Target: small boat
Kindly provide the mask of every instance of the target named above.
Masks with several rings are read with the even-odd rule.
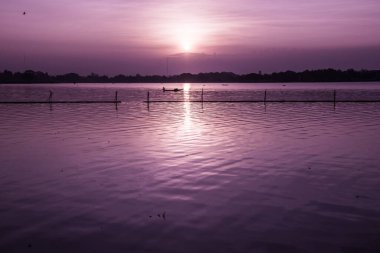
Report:
[[[182,89],[176,88],[172,89],[167,89],[164,87],[162,88],[163,92],[170,91],[176,92],[184,90]]]

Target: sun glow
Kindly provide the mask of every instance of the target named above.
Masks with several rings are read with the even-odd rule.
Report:
[[[175,37],[179,46],[179,49],[183,52],[187,53],[196,50],[196,46],[200,43],[200,38],[204,37],[204,32],[198,22],[192,21],[194,22],[186,22],[175,27],[173,30],[175,34]]]
[[[189,91],[191,86],[190,83],[184,83],[183,86],[184,91],[187,92]]]
[[[188,16],[177,13],[169,13],[171,14],[160,18],[164,19],[159,23],[155,23],[152,27],[151,33],[153,40],[162,45],[168,55],[175,55],[179,53],[183,53],[187,54],[204,52],[212,42],[217,29],[218,28],[208,21],[204,17],[193,15],[195,16]]]
[[[188,41],[183,41],[182,44],[182,48],[184,52],[190,52],[192,48],[192,46],[190,42]]]

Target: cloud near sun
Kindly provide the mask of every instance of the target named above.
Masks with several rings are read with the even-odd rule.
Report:
[[[153,43],[167,49],[169,51],[188,51],[212,53],[243,53],[252,48],[276,48],[283,47],[287,48],[300,47],[331,47],[373,45],[380,45],[380,34],[375,31],[380,23],[380,2],[372,0],[326,0],[316,1],[294,0],[260,0],[212,1],[208,0],[198,1],[151,1],[143,2],[148,5],[141,16],[148,33],[142,35],[143,38],[149,37]]]

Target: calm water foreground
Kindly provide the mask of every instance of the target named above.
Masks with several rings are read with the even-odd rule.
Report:
[[[337,89],[337,98],[380,99],[380,84],[250,84],[184,84],[185,92],[162,93],[162,84],[55,85],[0,85],[0,101],[46,100],[51,89],[54,93],[53,100],[90,100],[113,99],[116,90],[123,103],[116,108],[114,104],[64,104],[0,105],[0,252],[249,252],[380,252],[380,103],[338,103],[335,108],[332,103],[239,104],[211,103],[154,103],[149,106],[143,102],[149,89],[152,99],[171,99],[186,100],[199,98],[201,88],[205,88],[205,100],[222,98],[233,100],[262,97],[264,89],[268,89],[268,98],[331,98],[332,90]],[[165,87],[179,87],[183,84],[172,84]]]

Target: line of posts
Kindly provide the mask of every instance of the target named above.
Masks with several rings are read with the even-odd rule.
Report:
[[[335,107],[337,101],[336,99],[336,95],[337,93],[335,89],[333,92],[333,102]],[[267,90],[265,90],[264,93],[264,99],[263,101],[265,105],[267,102]],[[204,100],[204,91],[202,87],[201,92],[201,101],[203,104]],[[148,90],[147,95],[147,103],[149,104],[151,102],[150,99],[150,93]],[[115,101],[117,101],[117,93],[116,91]]]

